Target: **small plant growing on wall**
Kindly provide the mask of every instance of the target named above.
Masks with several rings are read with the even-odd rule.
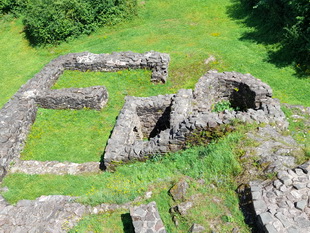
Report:
[[[222,100],[224,101],[217,102],[217,103],[213,105],[212,110],[212,112],[224,112],[222,111],[227,110],[231,111],[235,109],[232,107],[230,102],[226,100]]]
[[[209,127],[202,130],[195,130],[190,134],[187,136],[186,141],[186,146],[184,147],[188,146],[189,147],[195,145],[206,145],[210,143],[210,142],[214,142],[221,138],[222,137],[233,131],[234,128],[229,125],[222,125],[220,126],[219,126],[212,128]]]

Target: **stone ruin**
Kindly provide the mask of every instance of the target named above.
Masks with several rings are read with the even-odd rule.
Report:
[[[269,181],[260,182],[256,181],[250,182],[251,194],[253,202],[253,206],[257,217],[260,228],[263,232],[275,233],[279,232],[298,233],[306,233],[310,232],[310,198],[310,163],[309,161],[293,169],[289,169],[281,171],[277,174],[277,179],[271,182]]]
[[[104,154],[104,166],[109,169],[121,161],[142,160],[153,154],[164,153],[181,149],[188,135],[195,130],[211,129],[234,121],[266,123],[268,127],[260,128],[264,138],[269,134],[284,141],[278,149],[280,143],[261,140],[257,135],[251,135],[263,143],[256,149],[263,160],[271,163],[273,171],[279,172],[275,181],[250,181],[251,201],[261,232],[300,232],[305,233],[310,231],[310,189],[309,162],[292,169],[296,161],[286,153],[292,150],[287,144],[295,146],[293,138],[280,136],[270,124],[279,129],[286,129],[288,124],[277,100],[272,99],[272,90],[268,85],[250,75],[233,72],[218,73],[210,70],[206,75],[201,77],[193,90],[180,90],[175,94],[146,97],[126,97],[126,101],[119,115]],[[17,92],[4,106],[0,111],[0,180],[4,177],[11,162],[15,163],[10,172],[23,172],[31,174],[42,174],[41,170],[51,174],[82,174],[99,168],[99,161],[82,164],[52,161],[21,161],[19,157],[29,130],[36,117],[37,107],[56,109],[76,109],[89,108],[99,110],[108,102],[108,93],[105,87],[99,86],[84,88],[68,88],[57,90],[50,89],[64,70],[97,71],[116,71],[122,69],[150,69],[152,73],[151,82],[165,83],[168,73],[169,55],[156,52],[147,52],[142,54],[129,52],[106,54],[93,54],[85,52],[61,56],[52,61],[22,87]],[[25,200],[20,201],[14,206],[8,204],[0,194],[0,232],[23,232],[29,228],[34,232],[65,232],[74,226],[83,215],[113,210],[119,208],[130,209],[131,215],[136,232],[146,231],[165,232],[155,203],[133,207],[130,203],[122,205],[104,204],[94,207],[86,206],[73,201],[77,198],[64,196],[43,196],[33,201]],[[235,111],[212,112],[213,107],[223,100],[230,101]],[[64,224],[69,224],[67,229],[62,228]]]
[[[131,160],[142,160],[151,155],[179,150],[183,146],[187,136],[195,130],[200,130],[214,128],[222,124],[227,124],[237,120],[242,122],[273,123],[284,129],[288,124],[277,100],[272,99],[272,90],[268,85],[255,78],[249,74],[242,74],[234,72],[229,72],[219,73],[212,71],[201,77],[196,85],[194,90],[188,89],[189,90],[181,89],[176,94],[147,97],[126,97],[126,101],[117,121],[107,145],[104,156],[104,164],[107,169],[121,161],[125,162]],[[233,107],[238,110],[219,112],[212,112],[213,107],[217,102],[226,101],[230,101]]]
[[[97,86],[84,88],[67,88],[56,90],[51,89],[61,74],[66,70],[93,71],[106,71],[110,72],[125,69],[148,69],[152,71],[151,81],[158,83],[165,83],[168,75],[168,66],[170,58],[168,54],[151,51],[151,52],[142,53],[124,52],[108,54],[94,54],[86,52],[82,53],[69,54],[56,58],[48,64],[37,74],[17,91],[15,95],[8,101],[0,111],[0,181],[5,175],[9,164],[13,161],[18,160],[26,138],[31,126],[35,120],[38,107],[54,109],[75,109],[90,108],[98,110],[102,108],[106,103],[108,99],[108,93],[105,87],[101,86]]]
[[[165,233],[167,232],[160,217],[156,204],[156,202],[150,202],[149,204],[145,205],[135,206],[130,208],[130,213],[132,220],[135,232],[138,233]]]

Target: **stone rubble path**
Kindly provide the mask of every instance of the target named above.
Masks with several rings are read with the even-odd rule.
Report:
[[[68,174],[73,175],[79,175],[87,173],[100,173],[100,163],[98,162],[77,163],[66,162],[50,161],[46,161],[24,160],[18,160],[10,166],[9,173],[14,173],[37,174],[47,174],[64,175]]]
[[[75,198],[67,196],[42,196],[35,200],[21,200],[15,205],[9,205],[1,196],[0,201],[0,233],[23,233],[27,232],[32,233],[40,233],[44,232],[49,233],[59,233],[66,232],[76,224],[83,216],[83,215],[91,213],[91,208],[74,202]]]
[[[117,209],[125,209],[127,210],[132,207],[132,201],[121,205],[115,204],[106,204],[104,203],[97,206],[93,207],[76,202],[76,197],[57,195],[42,196],[34,200],[21,200],[15,205],[11,205],[6,202],[4,198],[0,194],[0,233],[56,233],[63,233],[67,232],[77,224],[79,220],[86,215],[102,213],[109,211],[113,211]],[[141,197],[136,199],[142,201]]]
[[[294,169],[289,169],[279,172],[276,181],[264,183],[256,182],[250,182],[251,192],[253,201],[253,205],[259,221],[264,231],[272,233],[277,232],[300,233],[310,233],[310,160],[308,162]]]
[[[247,133],[247,137],[255,141],[259,145],[254,147],[246,148],[247,154],[251,156],[254,155],[259,158],[260,164],[269,164],[265,172],[276,172],[297,166],[295,163],[295,158],[291,155],[298,153],[303,153],[302,152],[295,140],[289,135],[286,136],[281,134],[277,129],[269,125],[263,127],[259,127],[256,132]]]

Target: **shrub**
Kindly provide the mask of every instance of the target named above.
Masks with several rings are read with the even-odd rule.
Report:
[[[6,14],[9,13],[13,13],[14,15],[18,15],[22,13],[25,8],[26,8],[29,1],[30,0],[1,0],[0,3],[0,15]]]
[[[71,37],[76,37],[81,34],[89,34],[94,31],[100,26],[110,24],[114,24],[122,20],[130,17],[136,13],[136,0],[73,0],[58,0],[54,1],[50,0],[32,0],[27,7],[23,21],[25,26],[25,31],[27,36],[33,45],[42,44],[57,43]]]

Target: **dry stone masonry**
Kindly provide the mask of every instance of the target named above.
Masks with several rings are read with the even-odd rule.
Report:
[[[53,233],[62,233],[66,232],[70,229],[86,214],[91,214],[91,207],[74,202],[75,198],[67,196],[42,196],[35,200],[20,200],[15,206],[9,205],[0,195],[0,233],[22,233],[27,232],[38,233],[42,232]]]
[[[150,204],[137,206],[130,208],[130,214],[132,218],[135,233],[166,233],[163,223],[159,215],[159,213],[155,202],[151,202],[149,203]]]
[[[252,139],[257,144],[255,147],[247,148],[248,152],[241,159],[246,159],[254,154],[259,160],[258,162],[261,164],[265,164],[264,171],[266,173],[276,173],[283,170],[297,166],[295,157],[303,153],[302,150],[293,138],[289,135],[283,135],[281,131],[269,125],[264,126],[266,127],[258,127],[256,131],[247,133],[247,138]]]
[[[275,233],[279,232],[298,233],[306,233],[310,232],[310,162],[308,162],[294,169],[289,169],[279,172],[277,176],[277,179],[272,182],[251,182],[250,185],[254,208],[257,215],[259,223],[263,232]]]
[[[261,232],[310,233],[310,162],[297,166],[293,155],[296,151],[297,144],[291,136],[283,135],[280,130],[286,129],[288,124],[277,100],[272,98],[272,90],[268,85],[250,75],[233,72],[218,73],[210,70],[206,75],[201,77],[193,90],[180,90],[175,94],[146,97],[126,97],[126,101],[119,115],[104,154],[104,167],[109,169],[121,162],[133,160],[143,160],[154,154],[180,150],[189,134],[196,130],[211,129],[234,121],[266,123],[266,127],[258,127],[256,133],[248,133],[247,136],[260,144],[251,149],[259,159],[261,164],[268,164],[265,171],[277,173],[277,179],[270,181],[250,181],[251,198]],[[68,88],[56,90],[51,89],[64,70],[95,71],[104,71],[109,72],[124,69],[150,69],[152,73],[151,82],[165,83],[168,75],[169,55],[152,51],[141,54],[129,52],[106,54],[78,53],[61,56],[52,61],[22,87],[17,92],[4,106],[0,111],[0,180],[4,177],[11,164],[11,172],[21,172],[31,174],[69,174],[76,175],[99,171],[99,161],[82,164],[52,161],[21,161],[19,157],[30,128],[35,120],[38,107],[54,109],[76,109],[89,108],[99,110],[104,107],[108,100],[108,92],[104,86],[96,86],[84,88]],[[122,205],[112,204],[103,204],[93,207],[75,203],[76,197],[60,196],[43,196],[33,201],[23,200],[14,205],[9,205],[0,194],[0,232],[66,232],[71,228],[86,214],[95,214],[122,208],[130,210],[135,232],[155,232],[162,233],[166,232],[155,203],[133,207],[133,202]],[[235,110],[219,112],[212,111],[215,105],[222,101],[229,101]],[[175,190],[182,194],[180,198],[173,194],[174,189],[171,190],[173,198],[182,200],[188,184],[183,182]],[[178,212],[184,215],[191,206],[191,202],[182,202],[177,207]],[[189,232],[203,232],[205,228],[195,223]]]
[[[102,213],[114,211],[120,209],[127,210],[134,205],[131,202],[119,205],[120,204],[106,204],[104,203],[94,207],[81,204],[76,202],[76,197],[58,195],[42,196],[34,200],[21,200],[15,205],[8,204],[0,194],[0,233],[40,233],[44,232],[49,233],[63,233],[67,232],[77,224],[85,215]]]
[[[54,90],[49,90],[44,92],[43,95],[38,95],[36,99],[37,104],[42,108],[53,109],[80,109],[87,108],[99,110],[103,108],[106,104],[108,100],[108,92],[104,86],[91,86],[93,87],[81,88],[69,88]]]
[[[5,176],[8,167],[11,162],[18,159],[28,133],[31,126],[35,120],[38,106],[45,108],[58,109],[72,109],[91,108],[99,110],[105,105],[108,99],[108,93],[105,87],[99,86],[84,88],[69,88],[57,90],[50,89],[55,83],[64,70],[97,71],[115,71],[123,69],[150,69],[152,72],[151,82],[164,83],[168,75],[168,67],[170,59],[169,55],[152,51],[144,53],[123,52],[108,54],[93,54],[89,52],[69,54],[56,58],[48,64],[37,74],[17,91],[17,92],[4,106],[0,111],[0,180]]]
[[[104,158],[104,165],[108,168],[116,164],[121,161],[138,160],[143,160],[149,155],[160,153],[164,153],[180,149],[190,132],[200,129],[214,128],[222,124],[230,123],[235,120],[244,122],[273,123],[282,129],[286,128],[288,124],[277,100],[272,99],[272,90],[268,85],[248,74],[246,75],[234,72],[229,72],[219,73],[211,71],[199,79],[194,90],[179,90],[177,94],[151,97],[127,97],[126,102],[118,118],[110,139],[106,148]],[[219,113],[211,111],[214,105],[223,100],[231,101],[233,107],[239,110],[219,112]]]

